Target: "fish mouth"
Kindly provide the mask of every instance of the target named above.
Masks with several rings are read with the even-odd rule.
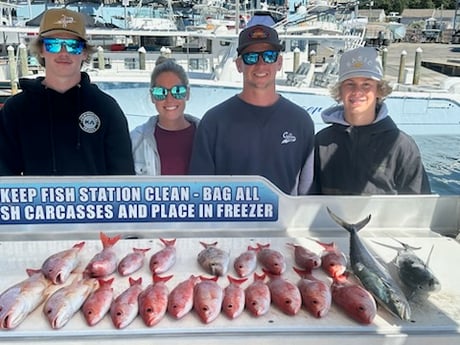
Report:
[[[224,268],[219,264],[212,263],[210,266],[210,271],[211,271],[213,275],[220,276],[222,276],[224,271]]]
[[[53,329],[58,329],[63,327],[68,322],[70,318],[68,317],[57,317],[53,319],[50,324]]]
[[[327,314],[328,310],[326,309],[321,309],[317,311],[315,315],[318,318],[322,318]]]
[[[12,329],[16,327],[17,327],[20,322],[20,320],[15,319],[17,318],[12,317],[11,313],[9,314],[8,314],[1,320],[0,327],[2,329]]]
[[[64,282],[64,278],[62,274],[63,273],[58,273],[60,274],[57,274],[53,282],[55,284],[63,284]]]

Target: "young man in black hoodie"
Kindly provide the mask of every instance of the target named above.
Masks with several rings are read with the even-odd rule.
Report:
[[[32,43],[30,49],[45,68],[45,76],[34,79],[20,79],[20,85],[22,92],[8,99],[0,113],[0,175],[134,175],[134,168],[127,120],[116,101],[90,82],[89,76],[81,70],[82,64],[91,60],[94,49],[86,40],[85,18],[79,13],[63,8],[47,10],[44,14],[40,25],[39,36]]]
[[[414,140],[398,128],[391,118],[384,100],[393,90],[383,78],[383,71],[377,51],[371,47],[360,47],[343,53],[340,60],[338,81],[331,89],[331,95],[339,104],[323,111],[322,116],[324,122],[331,125],[316,133],[315,152],[315,178],[319,194],[345,194],[358,195],[381,194],[431,194],[429,181],[423,164],[420,152]]]

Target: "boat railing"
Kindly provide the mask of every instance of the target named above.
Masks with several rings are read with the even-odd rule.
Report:
[[[217,66],[214,69],[212,74],[211,79],[216,80],[217,80],[221,79],[223,71],[226,71],[225,67],[229,62],[233,62],[234,55],[236,50],[236,46],[235,42],[231,42],[231,44],[229,45],[227,50],[226,50]]]

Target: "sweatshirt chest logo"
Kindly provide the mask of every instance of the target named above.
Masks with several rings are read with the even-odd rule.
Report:
[[[288,131],[284,132],[282,136],[283,137],[283,141],[282,139],[281,144],[286,144],[297,141],[296,140],[296,137],[290,132],[286,132]]]
[[[79,125],[81,129],[85,132],[90,134],[94,133],[100,128],[101,122],[99,117],[94,113],[90,111],[87,111],[80,115],[79,120]]]

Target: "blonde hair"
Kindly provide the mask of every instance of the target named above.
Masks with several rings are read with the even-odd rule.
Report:
[[[381,104],[384,100],[393,90],[393,89],[387,80],[379,80],[377,86],[377,90],[380,95],[378,99],[378,104]],[[340,87],[343,81],[342,82],[338,82],[331,86],[329,89],[331,97],[337,102],[339,103],[341,102]]]
[[[45,59],[41,56],[41,52],[43,48],[43,37],[39,36],[33,40],[29,45],[29,50],[30,54],[34,56],[40,64],[41,66],[46,67],[45,64]],[[94,45],[89,44],[85,41],[84,49],[87,53],[87,57],[83,63],[90,64],[91,64],[93,55],[96,51],[96,47],[92,46]]]

